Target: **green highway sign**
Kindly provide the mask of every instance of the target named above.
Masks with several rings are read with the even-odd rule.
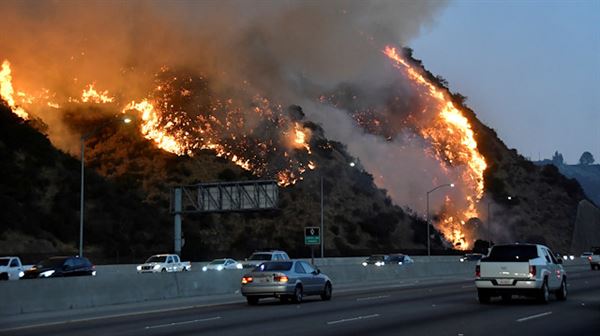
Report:
[[[318,227],[305,227],[305,236],[304,234],[305,245],[320,245],[321,241],[320,236],[320,228]]]

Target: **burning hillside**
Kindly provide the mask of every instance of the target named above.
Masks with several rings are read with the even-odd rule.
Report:
[[[258,94],[246,93],[247,100],[237,100],[217,97],[211,90],[208,79],[172,71],[165,65],[154,77],[154,89],[145,97],[138,100],[123,98],[123,94],[113,95],[107,90],[96,89],[96,82],[84,86],[79,97],[60,97],[59,104],[45,97],[57,98],[56,94],[38,97],[19,91],[15,101],[9,62],[5,60],[2,75],[2,95],[14,112],[25,119],[30,116],[26,110],[39,111],[41,106],[56,109],[66,108],[80,111],[91,104],[104,110],[120,110],[123,115],[134,114],[139,121],[139,132],[159,148],[175,154],[193,156],[196,150],[204,149],[213,150],[217,156],[223,157],[258,176],[275,178],[282,187],[301,181],[303,172],[318,168],[317,163],[311,158],[310,129],[304,127],[300,117],[283,110],[281,106]],[[446,196],[439,222],[439,227],[447,239],[457,248],[467,248],[473,238],[463,225],[470,219],[477,216],[476,202],[483,196],[483,171],[486,165],[482,156],[478,153],[472,130],[467,120],[442,91],[429,82],[396,53],[395,49],[387,46],[385,53],[401,70],[405,71],[415,90],[421,93],[423,110],[410,113],[404,123],[417,131],[422,138],[431,144],[423,150],[423,155],[430,155],[439,162],[439,168],[449,179],[457,178],[447,171],[460,166],[459,180],[462,185],[459,201],[453,200],[454,196]],[[381,122],[374,115],[364,114],[358,125],[376,125]],[[425,120],[419,115],[433,115],[433,120]],[[237,90],[249,90],[243,87]]]

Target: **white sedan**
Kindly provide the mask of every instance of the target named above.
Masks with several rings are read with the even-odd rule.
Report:
[[[233,259],[227,258],[223,258],[225,259],[216,259],[212,261],[207,265],[202,267],[202,270],[205,271],[213,270],[220,271],[230,269],[243,269],[242,264]]]

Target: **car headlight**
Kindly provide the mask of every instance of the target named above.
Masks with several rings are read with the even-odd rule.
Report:
[[[19,278],[21,278],[26,274],[22,271],[20,271],[19,274]]]
[[[398,262],[399,266],[400,265],[404,264],[402,262]]]
[[[564,255],[563,258],[565,260],[569,259],[568,258],[568,256]]]
[[[55,270],[50,270],[40,273],[40,277],[49,277],[55,273]]]
[[[464,258],[460,258],[460,262],[464,262]]]
[[[206,272],[208,270],[207,266],[203,266],[202,269],[202,271]]]
[[[153,269],[156,270],[160,269],[161,266],[158,264],[154,266]]]
[[[243,269],[243,265],[239,263],[236,265],[237,270],[238,269]]]
[[[217,270],[219,271],[223,270],[223,266],[219,265],[218,267],[217,265]]]
[[[362,265],[366,267],[367,266],[367,262],[363,262]]]
[[[141,271],[142,270],[142,266],[140,265],[139,265],[136,267],[137,271]]]
[[[572,255],[570,255],[569,258],[570,260],[574,260],[575,257]]]
[[[377,266],[381,266],[385,264],[382,262],[376,262],[375,265]]]
[[[96,276],[96,271],[94,271],[96,270],[92,271],[92,276]]]

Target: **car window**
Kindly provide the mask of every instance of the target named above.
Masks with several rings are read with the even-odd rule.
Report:
[[[66,267],[75,268],[77,265],[75,261],[76,260],[72,258],[68,258],[64,263],[64,267]]]
[[[146,263],[164,263],[166,261],[166,257],[164,256],[152,256],[146,260]]]
[[[261,260],[268,261],[272,259],[272,255],[269,253],[253,253],[249,259],[250,260]]]
[[[542,249],[543,251],[544,257],[548,263],[552,263],[552,261],[549,255],[548,250],[544,249]]]
[[[293,262],[287,262],[275,261],[273,262],[266,262],[261,264],[256,268],[254,270],[255,272],[270,271],[288,271],[291,269]]]
[[[309,264],[305,262],[301,262],[304,269],[305,269],[306,273],[311,273],[315,271],[315,269]]]
[[[17,267],[19,266],[17,260],[15,259],[13,259],[10,264],[10,267]]]
[[[42,261],[36,266],[39,268],[54,268],[62,266],[65,261],[65,260],[64,256],[63,258],[50,258]]]
[[[9,259],[7,258],[0,258],[0,266],[7,266],[9,262]]]
[[[295,265],[295,272],[298,273],[302,274],[306,273],[306,272],[301,263],[300,262],[296,262]]]
[[[289,260],[290,259],[288,255],[286,254],[288,253],[283,253],[282,255],[285,260]]]
[[[487,260],[493,262],[502,262],[529,261],[530,259],[534,259],[538,257],[537,248],[535,245],[495,245],[491,250]]]
[[[558,264],[557,260],[555,256],[552,251],[548,250],[547,249],[548,255],[549,255],[551,259],[554,264]]]

